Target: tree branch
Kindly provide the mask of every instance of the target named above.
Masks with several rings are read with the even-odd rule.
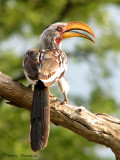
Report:
[[[115,155],[117,160],[120,160],[120,120],[117,119],[110,116],[111,115],[96,113],[98,114],[94,114],[85,109],[83,106],[75,106],[68,104],[62,104],[60,100],[55,97],[51,95],[50,96],[51,116],[51,122],[55,124],[56,125],[60,125],[84,137],[90,141],[105,145],[107,147],[111,148]],[[31,91],[20,83],[16,82],[10,77],[0,72],[0,96],[8,100],[9,101],[8,103],[24,109],[31,110],[31,108],[33,92]]]

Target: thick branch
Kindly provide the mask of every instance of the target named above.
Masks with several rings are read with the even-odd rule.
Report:
[[[50,95],[51,115],[51,122],[57,125],[60,125],[84,137],[90,141],[96,142],[104,145],[112,149],[112,150],[115,154],[117,160],[120,160],[120,121],[117,119],[110,116],[106,114],[94,114],[85,109],[83,106],[75,106],[66,104],[62,105],[60,100],[59,100],[55,97],[51,95]],[[17,82],[13,81],[13,79],[4,74],[0,72],[0,96],[8,100],[10,104],[16,105],[16,106],[27,109],[27,110],[31,110],[32,98],[33,92],[21,84]]]

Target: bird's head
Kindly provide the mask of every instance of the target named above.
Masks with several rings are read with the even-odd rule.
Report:
[[[60,46],[61,41],[67,38],[74,37],[83,37],[88,39],[93,42],[95,41],[89,36],[92,35],[95,39],[95,35],[91,28],[87,25],[81,22],[68,22],[66,23],[58,23],[52,24],[47,28],[44,30],[40,36],[40,40],[39,43],[40,49],[58,49],[60,48],[59,44]],[[82,33],[80,32],[81,30],[85,32],[85,33]],[[86,32],[90,34],[91,35],[84,34],[87,33]]]

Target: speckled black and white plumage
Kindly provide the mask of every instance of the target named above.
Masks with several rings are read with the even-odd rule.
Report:
[[[85,31],[90,34],[95,38],[94,32],[92,31],[90,27],[85,24],[81,22],[68,22],[66,23],[56,23],[51,25],[42,32],[40,36],[39,43],[39,48],[41,49],[31,49],[26,52],[23,63],[24,72],[30,84],[34,84],[34,90],[32,107],[31,118],[31,130],[30,134],[31,142],[31,147],[33,151],[38,151],[39,149],[43,149],[47,144],[49,133],[50,114],[49,97],[49,87],[57,81],[60,88],[63,94],[65,99],[64,102],[68,102],[67,95],[68,89],[69,91],[69,86],[67,82],[66,82],[64,78],[64,74],[67,68],[67,57],[66,55],[60,48],[61,41],[66,38],[73,37],[83,37],[88,39],[93,42],[92,38],[87,35],[78,32],[78,30],[82,30]]]
[[[67,58],[66,54],[59,49],[48,49],[44,50],[36,49],[31,49],[27,51],[24,57],[24,61],[23,66],[25,74],[29,82],[29,83],[36,84],[37,81],[40,80],[41,80],[46,87],[47,87],[53,84],[57,81],[63,76],[64,76],[65,70],[66,72],[68,61],[67,63]]]
[[[27,51],[24,57],[23,63],[23,67],[25,75],[30,84],[34,84],[34,90],[32,107],[31,118],[31,129],[30,133],[31,145],[32,150],[36,152],[37,151],[44,148],[47,144],[49,133],[50,117],[49,96],[49,86],[50,86],[63,77],[65,72],[67,68],[67,58],[66,54],[62,51],[61,52],[60,47],[56,42],[56,37],[59,36],[59,32],[58,34],[56,30],[57,25],[60,25],[60,23],[49,27],[49,28],[43,31],[40,37],[40,49],[31,49]],[[66,96],[66,93],[62,93],[65,95]],[[65,100],[68,100],[67,99],[65,96]]]

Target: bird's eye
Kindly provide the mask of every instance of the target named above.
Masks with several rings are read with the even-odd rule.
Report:
[[[61,32],[63,29],[62,27],[58,26],[57,29],[57,31]]]

